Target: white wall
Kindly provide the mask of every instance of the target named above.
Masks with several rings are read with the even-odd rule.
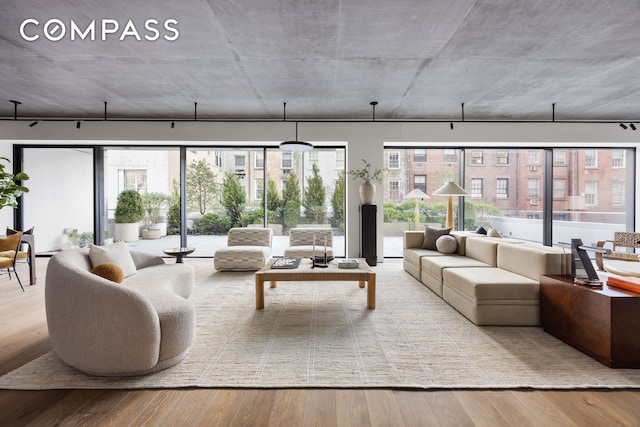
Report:
[[[524,143],[528,146],[572,146],[590,144],[603,147],[640,145],[640,132],[624,131],[615,123],[563,123],[559,122],[525,123],[455,122],[454,131],[449,128],[449,122],[299,122],[298,138],[309,142],[320,141],[334,142],[347,141],[347,169],[361,167],[361,159],[366,159],[376,168],[383,168],[384,143],[401,145],[418,142],[441,146],[449,145],[508,146]],[[168,122],[113,122],[105,121],[85,122],[80,130],[75,128],[75,122],[41,122],[31,129],[25,121],[0,121],[0,152],[10,152],[12,143],[65,144],[76,142],[80,144],[97,143],[121,145],[125,144],[208,145],[221,142],[246,146],[246,141],[272,141],[274,146],[294,133],[295,122],[177,122],[174,130]],[[347,179],[347,257],[357,256],[359,251],[358,208],[360,204],[357,182]],[[382,260],[382,250],[383,192],[377,191],[375,202],[378,206],[378,258]]]

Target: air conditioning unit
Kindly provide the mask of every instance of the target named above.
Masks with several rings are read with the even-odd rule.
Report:
[[[282,173],[286,175],[291,173],[291,169],[283,169]]]
[[[534,172],[537,171],[538,171],[539,166],[535,165],[530,165],[530,171]]]
[[[530,205],[538,205],[539,203],[539,199],[530,199]]]

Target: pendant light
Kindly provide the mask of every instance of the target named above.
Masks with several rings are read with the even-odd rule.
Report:
[[[295,140],[285,141],[280,143],[279,147],[281,150],[288,151],[302,152],[309,151],[313,150],[313,145],[308,142],[298,141],[298,122],[295,123],[296,131]]]

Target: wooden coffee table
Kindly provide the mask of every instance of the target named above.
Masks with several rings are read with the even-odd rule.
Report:
[[[359,281],[359,288],[364,288],[367,282],[367,308],[371,309],[375,309],[376,274],[368,265],[364,259],[359,260],[359,268],[349,269],[338,268],[337,261],[333,261],[327,268],[311,268],[311,259],[302,259],[300,265],[294,269],[271,269],[271,265],[274,261],[274,258],[268,262],[264,268],[257,272],[255,276],[256,290],[256,309],[264,309],[264,282],[269,281],[271,288],[275,288],[278,281]]]

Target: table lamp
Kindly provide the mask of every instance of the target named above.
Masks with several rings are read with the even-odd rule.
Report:
[[[414,230],[417,230],[419,227],[419,214],[418,201],[421,201],[425,199],[429,199],[430,197],[420,189],[415,189],[405,195],[405,200],[415,200],[414,221]]]
[[[441,187],[432,193],[432,195],[443,196],[448,196],[448,201],[446,217],[446,228],[454,229],[453,210],[453,205],[452,196],[466,196],[470,194],[461,187],[455,183],[450,180]]]

